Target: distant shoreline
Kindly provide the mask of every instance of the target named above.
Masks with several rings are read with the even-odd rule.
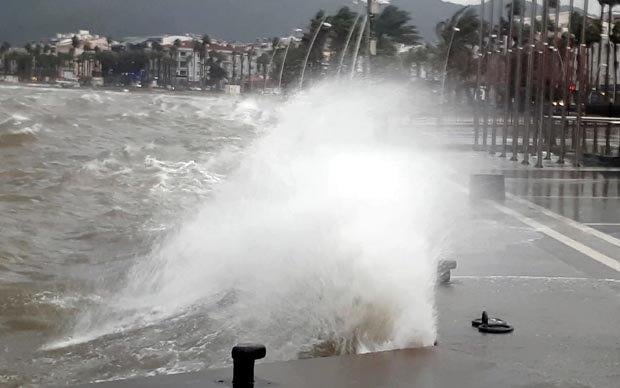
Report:
[[[89,85],[76,87],[63,87],[59,84],[30,82],[8,82],[0,80],[0,87],[21,87],[37,89],[70,90],[105,91],[110,91],[122,93],[166,94],[177,95],[193,95],[216,96],[265,96],[276,97],[279,95],[261,93],[262,90],[247,92],[239,94],[228,94],[222,91],[216,90],[201,90],[179,89],[178,90],[163,88],[147,88],[131,86],[93,86]]]

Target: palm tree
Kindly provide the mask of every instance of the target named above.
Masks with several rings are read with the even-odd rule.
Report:
[[[197,55],[200,59],[199,63],[200,63],[204,62],[202,61],[204,50],[202,41],[197,40],[193,40],[192,43],[192,55],[191,62],[192,66],[196,66],[196,61],[195,59]],[[202,73],[200,73],[200,76],[202,80]],[[188,82],[189,80],[189,72],[188,74]],[[196,69],[194,69],[194,72],[196,72]]]
[[[237,77],[237,73],[236,58],[237,54],[235,49],[233,49],[232,56],[232,75],[231,80],[233,83],[236,82]]]
[[[404,61],[407,66],[415,65],[417,78],[421,78],[422,70],[423,66],[429,63],[431,47],[428,45],[423,45],[425,46],[420,46],[410,49],[405,58]]]
[[[347,7],[341,7],[335,15],[329,17],[325,20],[333,26],[329,29],[330,46],[330,50],[339,57],[342,57],[345,53],[341,52],[345,49],[347,38],[352,31],[354,22],[358,19],[358,14],[352,11]]]
[[[311,74],[316,73],[321,67],[324,57],[324,48],[329,37],[329,31],[324,28],[319,28],[323,23],[328,22],[328,18],[323,10],[320,10],[311,21],[307,31],[302,38],[302,44],[304,52],[306,52],[308,56],[307,67],[305,71]],[[309,46],[310,46],[315,34],[317,34],[310,52],[308,52]]]
[[[255,52],[253,45],[252,47],[251,45],[250,49],[247,54],[248,60],[248,90],[252,90],[253,86],[252,73],[252,62]]]
[[[263,80],[263,90],[265,90],[267,85],[267,81],[268,67],[270,65],[271,61],[270,56],[266,53],[264,53],[256,59],[257,67],[257,71],[258,71],[262,74]],[[275,48],[273,49],[274,53],[275,53]]]
[[[210,37],[208,34],[204,34],[201,41],[201,52],[200,54],[202,70],[202,79],[203,87],[205,83],[206,85],[207,73],[208,49],[212,42]]]
[[[0,59],[2,59],[3,66],[5,75],[8,74],[8,66],[6,58],[7,54],[9,51],[11,46],[9,42],[4,41],[0,46]]]
[[[157,84],[158,86],[165,83],[162,79],[162,73],[161,68],[163,56],[163,46],[159,42],[155,41],[151,44],[152,56],[151,54],[152,61],[151,61],[156,68],[156,72]]]
[[[591,23],[588,23],[586,27],[585,38],[585,43],[588,50],[591,50],[593,44],[601,41],[601,37],[602,27],[600,20],[595,20]],[[579,12],[574,12],[571,16],[571,35],[574,36],[575,42],[577,45],[581,40],[581,36],[583,21],[583,17]],[[590,55],[590,69],[592,69],[593,55]]]
[[[80,40],[79,39],[75,34],[72,38],[72,47],[74,48],[78,48],[80,44]]]
[[[475,68],[475,64],[472,60],[474,53],[474,47],[478,44],[479,38],[479,29],[480,21],[475,10],[469,7],[463,7],[454,14],[448,19],[437,24],[436,29],[436,33],[440,41],[437,46],[437,51],[444,64],[447,60],[447,66],[448,74],[454,74],[459,76],[463,80],[467,80],[474,74]]]
[[[245,52],[243,51],[241,51],[240,56],[240,74],[239,83],[243,88],[244,78],[244,72],[245,56]]]
[[[413,45],[418,43],[420,38],[417,28],[410,23],[411,17],[407,11],[402,10],[395,6],[389,5],[379,14],[375,21],[375,30],[377,41],[377,48],[378,54],[382,54],[393,55],[395,51],[394,43],[402,43],[408,45]]]
[[[179,39],[175,39],[167,54],[169,54],[165,64],[167,68],[167,77],[169,84],[173,85],[177,83],[172,81],[176,79],[176,78],[173,79],[173,72],[175,76],[176,76],[178,51],[179,47],[181,47],[182,43]]]

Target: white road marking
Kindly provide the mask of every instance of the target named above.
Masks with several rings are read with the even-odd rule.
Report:
[[[501,212],[512,216],[521,222],[550,237],[589,257],[594,260],[620,273],[620,262],[617,261],[579,242],[574,240],[563,234],[554,230],[539,222],[505,206],[499,203],[492,201],[487,201]],[[572,225],[581,230],[586,231],[581,228],[587,228],[589,233],[594,235],[599,234],[603,236],[596,235],[606,241],[611,238],[612,244],[620,246],[620,240],[579,223],[568,218],[552,212],[529,201],[521,199],[506,192],[506,197],[537,209],[551,217]],[[469,192],[468,188],[455,182],[451,182],[457,187],[458,191],[465,193]]]
[[[525,205],[535,209],[548,216],[554,218],[572,226],[584,232],[597,237],[613,245],[620,247],[620,239],[614,237],[610,235],[597,230],[588,226],[556,213],[550,210],[525,199],[516,196],[506,192],[506,197],[514,201]]]
[[[517,177],[507,176],[504,178],[514,181],[520,181],[547,182],[559,182],[567,184],[570,183],[574,183],[595,182],[608,180],[605,178],[556,178],[534,177]]]
[[[617,261],[581,243],[570,238],[563,234],[558,232],[547,226],[514,210],[495,202],[491,202],[494,207],[504,213],[512,216],[521,222],[554,239],[589,257],[598,262],[620,273],[620,262]]]
[[[620,283],[620,279],[597,279],[581,277],[560,277],[540,276],[518,275],[490,275],[486,276],[464,275],[452,275],[451,278],[454,279],[488,279],[492,280],[496,279],[500,280],[504,279],[511,280],[537,280],[550,281],[548,280],[557,281],[580,281],[593,282],[591,281],[599,282]]]
[[[543,195],[537,196],[531,195],[529,196],[525,196],[525,198],[532,198],[543,199],[547,198],[554,199],[577,199],[600,200],[616,200],[620,199],[620,196],[605,196],[607,197],[599,196],[572,196],[550,195],[546,195],[548,196]]]
[[[620,227],[620,223],[584,223],[584,225],[591,226],[616,226]]]

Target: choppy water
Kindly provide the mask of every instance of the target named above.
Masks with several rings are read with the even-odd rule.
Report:
[[[375,90],[371,100],[366,92],[323,87],[287,103],[262,99],[79,90],[59,90],[2,86],[0,96],[0,384],[87,382],[226,365],[231,345],[242,339],[266,342],[272,359],[432,344],[435,337],[433,267],[445,226],[436,220],[451,210],[434,180],[429,157],[410,148],[412,142],[389,142],[386,133],[412,104],[392,89]],[[386,114],[377,117],[373,109],[378,103]]]

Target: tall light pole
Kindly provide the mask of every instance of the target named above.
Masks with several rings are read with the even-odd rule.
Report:
[[[611,0],[608,5],[608,23],[607,40],[606,61],[607,67],[605,77],[605,96],[606,96],[605,100],[609,103],[610,99],[609,95],[610,90],[609,86],[610,78],[610,57],[611,51],[610,47],[612,30],[613,17],[612,12],[613,3]],[[601,43],[602,45],[602,38]]]
[[[480,98],[482,63],[484,57],[483,53],[484,37],[484,22],[485,0],[481,0],[480,9],[479,41],[478,58],[476,78],[476,89],[474,95],[474,146],[477,147],[479,143],[480,125],[480,106],[481,108]]]
[[[280,70],[279,77],[278,85],[278,89],[281,93],[283,74],[285,65],[288,54],[291,44],[294,40],[295,39],[293,35],[290,35],[288,41],[283,58],[282,63]],[[302,32],[304,30],[298,29],[293,30],[293,34]]]
[[[522,66],[523,44],[523,34],[524,24],[523,7],[520,7],[520,11],[518,29],[517,47],[516,51],[517,55],[517,59],[515,79],[514,87],[515,93],[515,98],[513,118],[513,128],[512,151],[511,161],[518,161],[518,145],[520,122],[520,113]]]
[[[605,100],[610,108],[614,102],[615,96],[615,89],[616,83],[614,81],[614,89],[613,93],[610,93],[610,56],[612,49],[612,42],[611,38],[613,31],[613,16],[612,11],[613,7],[617,0],[610,0],[608,6],[608,29],[607,33],[608,39],[607,52],[607,56],[606,60],[607,66],[605,80]],[[607,123],[605,130],[605,154],[609,154],[611,151],[610,141],[611,133],[611,123]],[[616,62],[616,58],[614,58],[614,63]],[[614,75],[616,71],[614,66]]]
[[[552,55],[550,59],[551,61],[550,85],[549,92],[549,100],[547,124],[547,130],[548,134],[547,141],[547,150],[545,160],[551,160],[551,150],[552,144],[555,140],[555,136],[553,114],[554,109],[553,104],[555,97],[555,89],[554,85],[557,78],[555,69],[553,66],[554,59],[556,56]],[[560,1],[556,0],[555,6],[554,25],[554,33],[550,49],[552,53],[556,50],[557,46],[556,44],[559,32],[559,23]]]
[[[356,45],[353,54],[352,63],[351,67],[350,78],[353,79],[356,70],[357,64],[358,55],[359,53],[364,32],[368,19],[367,15],[365,15],[361,23],[358,36],[357,37]]]
[[[582,153],[581,143],[582,129],[582,116],[583,102],[586,97],[585,88],[587,83],[585,77],[585,69],[586,28],[588,17],[587,13],[588,7],[588,0],[584,0],[583,19],[582,23],[581,40],[579,48],[579,70],[577,78],[578,97],[577,106],[576,129],[576,134],[575,157],[573,163],[575,167],[579,167],[581,165]]]
[[[533,133],[533,120],[536,110],[532,110],[533,82],[534,62],[536,50],[535,37],[535,25],[537,10],[537,0],[532,0],[530,15],[530,33],[528,41],[529,48],[528,57],[528,65],[526,84],[525,107],[524,117],[525,121],[525,131],[523,139],[524,158],[522,162],[523,165],[529,165],[529,157],[530,133]]]
[[[379,11],[379,4],[389,4],[391,0],[366,0],[367,4],[367,45],[368,43],[367,52],[367,70],[370,75],[371,59],[372,56],[376,55],[377,45],[377,40],[374,29],[374,22],[375,16]]]
[[[547,69],[548,49],[547,34],[549,6],[549,0],[543,0],[541,37],[542,41],[542,54],[538,94],[539,102],[538,113],[539,117],[537,137],[537,159],[536,168],[543,168],[542,161],[543,136],[545,124],[544,110],[545,92],[545,81]]]
[[[506,59],[505,68],[505,91],[504,122],[502,136],[502,151],[499,157],[506,157],[507,149],[507,139],[510,115],[510,108],[511,98],[510,100],[511,71],[512,35],[514,12],[514,0],[511,4],[511,9],[509,15],[509,29],[505,44],[505,61]]]
[[[565,50],[565,57],[563,62],[565,65],[563,75],[564,79],[563,94],[563,103],[561,113],[562,117],[560,143],[560,154],[557,163],[560,164],[564,164],[565,151],[566,143],[567,115],[568,106],[570,106],[570,97],[568,87],[571,77],[570,63],[572,63],[571,56],[572,46],[571,48],[572,38],[571,32],[572,24],[572,17],[574,6],[574,0],[570,0],[569,6],[568,33],[567,46]]]
[[[460,19],[460,14],[454,26],[451,29],[451,36],[450,38],[443,70],[441,89],[440,99],[440,103],[443,104],[444,102],[445,84],[447,76],[447,70],[449,58],[455,34],[461,30],[455,25],[458,23],[458,19]]]
[[[331,24],[326,22],[327,15],[322,17],[310,42],[302,67],[299,84],[299,90],[301,90],[303,86],[303,82],[306,68],[308,60],[313,48],[315,42],[323,26],[330,28]]]
[[[345,43],[340,56],[339,61],[337,72],[337,76],[339,77],[344,63],[344,59],[350,43],[350,41],[356,28],[361,15],[360,13],[357,13],[355,18],[348,32]]]
[[[602,61],[603,34],[601,30],[600,40],[599,40],[597,57],[597,71],[595,77],[596,91],[600,90],[600,65]],[[604,19],[604,15],[605,1],[599,1],[601,7],[600,12],[600,17],[601,29]]]
[[[279,41],[277,45],[273,45],[273,42],[272,45],[272,54],[268,66],[271,67],[276,54],[278,49]],[[264,80],[263,90],[264,92],[267,87],[267,84],[268,78],[266,75],[266,71],[264,70],[265,75]],[[264,63],[263,66],[265,66]]]
[[[293,38],[293,36],[289,37],[289,41],[286,47],[281,66],[279,76],[278,89],[281,93],[282,84],[282,81],[284,69],[287,57]]]
[[[485,79],[486,91],[485,95],[486,101],[483,119],[483,147],[486,149],[488,139],[489,119],[491,108],[491,101],[492,81],[489,76],[489,69],[492,64],[494,45],[494,36],[493,32],[494,28],[494,0],[489,0],[490,5],[489,16],[489,28],[487,44],[487,55],[486,59],[487,67],[485,74]]]

